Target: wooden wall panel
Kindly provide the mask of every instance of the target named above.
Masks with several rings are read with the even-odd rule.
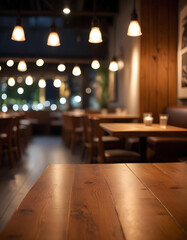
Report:
[[[142,29],[141,46],[141,54],[140,77],[140,115],[144,112],[152,112],[156,121],[158,120],[159,112],[160,114],[167,105],[176,105],[176,95],[177,73],[177,17],[178,13],[177,0],[141,0],[140,8],[141,12],[141,25]]]

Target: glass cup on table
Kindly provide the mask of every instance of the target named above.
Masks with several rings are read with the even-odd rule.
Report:
[[[152,113],[144,113],[143,116],[143,121],[145,126],[151,126],[153,122],[153,120]]]
[[[162,128],[166,128],[168,120],[168,114],[160,114],[159,117],[160,127]]]

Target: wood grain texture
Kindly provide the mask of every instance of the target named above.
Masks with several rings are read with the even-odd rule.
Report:
[[[150,165],[144,164],[130,164],[132,165],[127,164],[128,166],[142,182],[154,195],[161,203],[177,224],[182,230],[187,238],[187,209],[186,205],[187,195],[187,168],[185,163],[181,163],[178,165],[172,166],[172,162],[168,165],[160,164],[154,164]],[[180,177],[182,172],[182,178]]]
[[[36,239],[93,240],[97,239],[102,240],[163,240],[167,239],[174,240],[182,240],[187,239],[187,235],[185,231],[185,201],[187,192],[186,187],[187,177],[185,172],[187,168],[183,162],[178,165],[168,164],[162,164],[92,164],[88,165],[60,164],[49,165],[29,192],[5,228],[0,235],[0,239]],[[178,199],[176,199],[176,191],[178,194]],[[184,209],[184,215],[180,214]],[[177,192],[176,187],[179,188]],[[165,196],[163,190],[166,192]]]
[[[106,183],[105,179],[102,175],[102,169],[100,169],[100,165],[87,165],[83,166],[76,166],[75,176],[74,181],[72,192],[72,196],[70,217],[69,222],[68,239],[74,240],[79,239],[83,240],[100,239],[114,240],[117,239],[119,240],[124,239],[123,232],[118,217],[109,187]]]
[[[159,136],[183,136],[187,136],[187,129],[168,125],[167,126],[165,129],[161,128],[159,124],[152,124],[152,126],[146,126],[142,123],[101,123],[100,126],[111,135],[117,137],[128,137],[126,136],[135,137],[133,136],[138,137]]]
[[[34,185],[12,217],[11,220],[0,236],[0,239],[26,239],[30,240],[37,239],[66,239],[67,230],[68,224],[69,206],[71,194],[73,178],[74,176],[74,169],[73,165],[49,165],[49,166]]]
[[[177,68],[177,19],[178,13],[177,0],[140,0],[141,20],[141,26],[142,30],[141,43],[140,70],[140,116],[145,112],[152,112],[155,120],[158,121],[159,113],[163,112],[164,108],[167,106],[176,104]]]
[[[145,239],[149,240],[180,239],[186,239],[186,236],[176,224],[174,219],[169,215],[165,208],[155,196],[151,192],[141,180],[141,178],[139,178],[131,171],[129,171],[129,166],[135,166],[138,164],[128,164],[120,165],[114,164],[116,165],[109,165],[103,169],[105,177],[108,183],[112,193],[121,224],[124,230],[125,235],[127,239],[140,240]],[[149,164],[147,165],[151,167],[153,165]],[[137,165],[141,167],[141,164]]]

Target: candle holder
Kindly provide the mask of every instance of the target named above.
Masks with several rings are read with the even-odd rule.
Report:
[[[168,114],[160,114],[159,116],[160,124],[161,129],[162,128],[166,128],[168,120]]]
[[[151,126],[153,122],[153,120],[152,113],[144,113],[143,116],[143,121],[146,127],[147,126]]]

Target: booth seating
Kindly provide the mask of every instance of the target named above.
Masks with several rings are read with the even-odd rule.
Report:
[[[178,161],[181,159],[186,159],[187,155],[187,136],[185,137],[166,137],[162,136],[164,137],[149,137],[147,140],[148,147],[150,151],[151,155],[150,160],[153,161]],[[164,111],[165,114],[166,112],[169,116],[168,120],[168,124],[171,125],[179,127],[187,128],[187,106],[175,106],[171,107],[167,107]]]

